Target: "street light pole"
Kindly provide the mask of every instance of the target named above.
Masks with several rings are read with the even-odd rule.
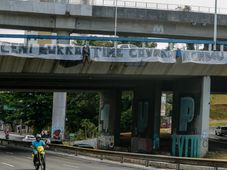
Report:
[[[22,135],[22,125],[23,127],[22,118],[24,113],[22,111],[20,114],[20,135]]]
[[[115,0],[115,16],[114,29],[114,37],[117,37],[117,21],[118,11],[117,4],[118,0]],[[116,55],[117,52],[117,41],[114,41],[115,53],[116,56],[117,54]]]
[[[213,36],[214,40],[213,38],[214,43],[214,47],[213,50],[215,51],[216,50],[217,38],[217,0],[215,0],[215,7],[214,20],[214,38]]]

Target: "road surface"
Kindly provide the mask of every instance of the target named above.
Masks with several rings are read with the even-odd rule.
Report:
[[[21,141],[24,137],[23,135],[15,134],[13,133],[9,133],[9,139],[12,140],[17,140]],[[5,135],[4,131],[0,131],[0,138],[5,139]]]
[[[47,170],[140,170],[138,169],[157,170],[154,168],[146,168],[135,166],[137,167],[128,167],[124,166],[124,164],[109,163],[97,160],[87,159],[79,158],[81,157],[64,156],[53,153],[47,153],[46,162],[47,160]],[[32,152],[22,150],[12,149],[7,148],[0,145],[0,170],[34,170],[32,162],[31,153]]]

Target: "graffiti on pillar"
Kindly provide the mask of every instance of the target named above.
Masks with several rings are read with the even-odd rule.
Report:
[[[100,126],[101,132],[105,132],[107,133],[109,129],[109,119],[110,105],[108,104],[103,104],[105,105],[101,108],[100,119]]]
[[[160,140],[159,135],[155,133],[153,137],[153,149],[158,149],[160,144]]]
[[[64,128],[62,127],[53,127],[52,130],[52,140],[56,141],[60,141],[63,139],[64,133],[63,135],[64,131]]]
[[[134,152],[147,153],[151,153],[152,151],[152,140],[148,138],[133,137],[131,141],[131,151]]]
[[[209,130],[205,131],[203,131],[202,134],[202,142],[201,140],[202,144],[201,145],[202,149],[205,149],[205,151],[208,147],[208,142],[209,134]]]
[[[102,135],[98,137],[98,139],[97,144],[99,149],[113,149],[114,147],[114,136],[106,136]]]
[[[201,149],[200,150],[201,140],[201,136],[199,135],[179,135],[173,134],[172,137],[172,154],[173,156],[188,157],[200,157],[200,153]]]
[[[148,125],[148,116],[149,108],[149,104],[146,100],[145,102],[141,101],[138,104],[138,131],[139,133],[143,133],[146,129]]]
[[[179,127],[179,131],[183,132],[187,132],[187,129],[188,123],[192,122],[192,121],[194,117],[195,107],[195,103],[193,98],[191,97],[182,97],[180,103],[180,112]]]

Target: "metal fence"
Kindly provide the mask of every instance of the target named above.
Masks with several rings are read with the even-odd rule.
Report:
[[[57,3],[74,4],[85,4],[99,6],[116,6],[116,1],[117,3],[117,7],[134,8],[151,9],[164,10],[183,11],[199,12],[204,13],[214,13],[215,10],[214,7],[196,6],[193,5],[177,4],[155,3],[153,2],[142,2],[138,0],[130,1],[132,0],[13,0],[16,1],[24,1],[43,2]],[[220,14],[227,14],[227,8],[218,8],[217,12]]]

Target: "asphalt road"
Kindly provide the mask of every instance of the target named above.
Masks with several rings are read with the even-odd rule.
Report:
[[[127,167],[123,164],[124,165],[114,163],[110,163],[97,160],[91,160],[85,159],[78,157],[66,156],[58,155],[54,153],[47,153],[46,161],[47,163],[47,170],[135,170],[142,169],[155,170],[155,168],[151,168],[133,167]],[[2,146],[0,146],[0,170],[34,170],[34,169],[31,156],[31,152],[22,150],[12,149],[7,148]]]

